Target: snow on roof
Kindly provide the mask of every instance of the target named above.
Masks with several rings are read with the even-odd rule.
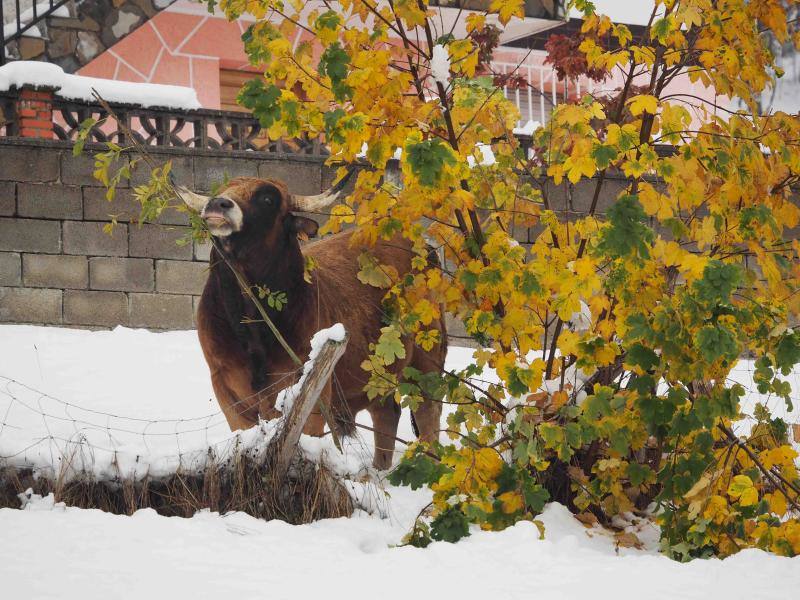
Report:
[[[120,81],[88,77],[65,73],[62,68],[54,64],[36,61],[14,61],[0,67],[0,91],[6,91],[13,87],[31,86],[56,88],[56,96],[66,99],[94,102],[93,89],[104,99],[110,102],[132,104],[148,107],[160,107],[176,109],[193,109],[202,108],[194,88],[169,85]]]

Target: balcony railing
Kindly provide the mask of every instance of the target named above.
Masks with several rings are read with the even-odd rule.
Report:
[[[538,122],[545,126],[553,110],[558,104],[577,99],[587,93],[592,94],[595,90],[595,83],[589,79],[559,80],[554,69],[546,65],[529,65],[516,63],[493,61],[491,65],[492,72],[497,76],[505,76],[512,75],[511,84],[503,87],[504,96],[516,104],[520,112],[520,127],[524,126],[528,121]],[[524,85],[513,84],[514,81],[524,81]]]
[[[6,62],[8,45],[24,36],[39,38],[43,36],[39,26],[49,16],[66,16],[70,14],[65,5],[70,0],[50,0],[26,2],[19,0],[13,0],[7,3],[0,0],[0,67]]]

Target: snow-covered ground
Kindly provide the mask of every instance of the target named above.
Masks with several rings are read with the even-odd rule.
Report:
[[[190,519],[166,518],[144,509],[129,517],[53,505],[52,499],[33,499],[24,510],[0,509],[0,578],[4,597],[55,598],[280,598],[490,598],[653,598],[790,598],[800,589],[800,558],[785,559],[748,550],[728,559],[678,564],[654,552],[655,530],[644,528],[639,537],[650,542],[648,550],[621,549],[618,556],[611,536],[582,527],[561,505],[550,504],[542,516],[547,536],[541,541],[536,526],[526,522],[499,533],[476,532],[460,544],[434,543],[425,550],[396,546],[428,499],[430,493],[387,486],[359,499],[365,508],[350,519],[327,520],[301,526],[260,521],[244,514],[201,513]],[[167,470],[179,454],[186,465],[208,444],[224,447],[232,438],[214,400],[207,372],[194,332],[155,333],[121,328],[97,332],[28,326],[0,325],[0,456],[14,464],[58,464],[59,452],[92,447],[83,464],[103,473],[115,455],[120,469],[138,473]],[[348,441],[346,458],[339,458],[329,440],[303,440],[303,448],[354,476],[372,458],[371,436]],[[471,351],[451,347],[448,366],[463,364]],[[398,437],[413,440],[409,419],[404,415]],[[745,362],[734,377],[745,382],[750,368]]]

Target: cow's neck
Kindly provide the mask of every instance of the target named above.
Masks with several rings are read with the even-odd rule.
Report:
[[[244,250],[236,251],[223,245],[220,246],[225,258],[242,274],[250,285],[268,290],[274,294],[281,292],[286,294],[286,305],[280,310],[269,307],[266,297],[260,301],[272,320],[284,336],[290,336],[301,322],[300,316],[313,297],[313,286],[304,280],[305,263],[297,241],[289,238],[278,250],[257,245],[250,245]],[[245,298],[242,318],[253,317],[255,309],[251,300]],[[229,269],[223,262],[214,268]]]

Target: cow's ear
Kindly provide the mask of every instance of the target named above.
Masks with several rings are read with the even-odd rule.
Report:
[[[290,215],[289,220],[290,228],[293,233],[302,237],[311,238],[316,236],[319,228],[318,223],[312,219],[305,217],[293,215]]]

